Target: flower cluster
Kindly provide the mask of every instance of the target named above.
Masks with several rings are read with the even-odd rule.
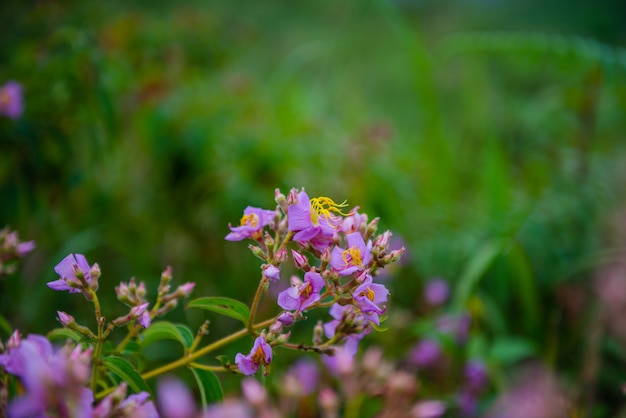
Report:
[[[257,335],[249,355],[237,354],[235,361],[240,372],[249,375],[256,373],[261,365],[267,374],[272,358],[272,347],[282,345],[286,347],[331,354],[339,347],[354,357],[362,338],[381,324],[389,292],[384,285],[374,281],[376,276],[385,266],[399,260],[405,248],[391,251],[388,244],[392,233],[388,231],[376,236],[378,219],[369,222],[367,215],[359,213],[358,206],[348,211],[346,202],[338,203],[327,197],[310,198],[304,190],[292,189],[286,197],[276,189],[277,208],[273,211],[247,206],[238,227],[228,226],[232,230],[225,238],[232,241],[250,239],[254,241],[249,247],[255,255],[264,261],[261,278],[253,306],[253,314],[262,290],[281,278],[282,266],[289,261],[289,252],[296,268],[304,273],[301,277],[292,275],[289,287],[278,294],[276,303],[283,310],[268,330]],[[312,346],[287,344],[290,334],[282,329],[306,318],[305,313],[315,308],[327,308],[331,319],[315,326]]]

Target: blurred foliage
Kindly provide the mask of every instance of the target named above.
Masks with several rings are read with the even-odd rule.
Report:
[[[101,297],[111,316],[123,312],[114,299],[113,286],[133,275],[155,287],[163,268],[171,264],[177,280],[197,282],[196,295],[221,295],[249,302],[255,289],[259,263],[244,246],[223,241],[229,222],[236,223],[246,205],[273,208],[274,188],[305,187],[310,194],[344,199],[382,221],[409,250],[402,268],[392,272],[390,322],[400,324],[378,340],[391,355],[402,356],[417,335],[403,335],[402,314],[414,321],[422,318],[421,291],[424,281],[434,275],[449,278],[456,290],[451,309],[471,311],[476,355],[487,358],[493,343],[497,358],[491,365],[506,380],[507,368],[531,352],[577,384],[591,355],[601,357],[593,382],[597,411],[619,410],[626,348],[603,329],[596,346],[588,338],[599,322],[593,280],[600,267],[616,261],[624,249],[623,196],[626,119],[626,32],[619,19],[626,11],[622,3],[517,2],[469,1],[312,1],[295,3],[275,2],[3,2],[0,13],[4,36],[0,37],[0,81],[14,79],[25,86],[25,114],[18,120],[0,119],[0,221],[37,242],[37,250],[27,258],[21,274],[0,282],[2,314],[23,332],[41,332],[54,326],[54,311],[60,307],[86,322],[92,318],[75,295],[54,294],[43,283],[55,279],[52,267],[68,253],[83,253],[103,269]],[[180,309],[176,314],[198,326],[206,317]],[[231,329],[233,323],[215,321],[211,330],[217,335]],[[277,310],[268,299],[261,309],[268,315]]]

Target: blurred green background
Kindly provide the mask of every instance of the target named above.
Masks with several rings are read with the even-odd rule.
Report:
[[[449,279],[455,291],[450,310],[468,310],[472,315],[473,350],[488,360],[497,375],[530,357],[542,359],[572,386],[583,385],[594,394],[577,396],[581,410],[596,414],[617,413],[623,401],[620,385],[626,380],[624,333],[608,326],[626,311],[626,301],[609,308],[602,291],[608,267],[618,276],[615,286],[626,295],[621,272],[626,234],[624,199],[626,110],[626,4],[618,0],[601,2],[462,0],[285,1],[89,2],[52,1],[4,2],[0,8],[0,84],[13,78],[24,85],[25,112],[19,120],[0,119],[0,223],[18,230],[23,240],[35,240],[38,248],[25,259],[21,272],[0,282],[1,314],[23,332],[44,332],[56,325],[55,312],[59,308],[88,323],[92,314],[80,296],[54,293],[43,284],[56,278],[52,267],[68,253],[82,253],[102,267],[101,294],[110,317],[124,313],[124,307],[115,301],[113,287],[133,276],[155,288],[161,271],[171,264],[176,280],[197,282],[195,296],[222,295],[248,302],[255,291],[260,263],[244,245],[224,241],[229,222],[236,223],[246,205],[274,208],[274,188],[305,187],[311,196],[323,195],[358,206],[401,239],[409,252],[387,283],[391,290],[390,324],[398,324],[393,338],[378,338],[391,355],[402,356],[420,331],[416,324],[424,317],[421,291],[426,280],[437,275]],[[205,318],[179,309],[174,314],[197,325]],[[489,357],[494,343],[511,348],[503,358]],[[213,321],[217,334],[234,325]],[[277,310],[268,299],[261,309],[269,315]],[[593,360],[595,370],[584,369]]]

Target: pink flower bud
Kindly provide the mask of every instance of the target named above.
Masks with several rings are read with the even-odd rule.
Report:
[[[339,397],[333,389],[329,387],[325,387],[321,389],[320,388],[318,401],[321,409],[325,412],[325,416],[338,416],[339,401]]]
[[[288,194],[287,199],[288,206],[289,205],[294,205],[298,203],[298,195],[299,193],[297,189],[293,188],[292,188]]]
[[[288,257],[286,250],[282,249],[276,253],[274,258],[276,262],[281,263],[283,263],[287,261]]]
[[[132,317],[136,319],[144,314],[144,313],[149,305],[147,302],[140,305],[136,306],[132,308],[130,313]]]
[[[57,311],[58,317],[59,320],[64,327],[69,327],[70,325],[75,323],[75,318],[70,315],[62,311]]]
[[[262,266],[263,272],[263,276],[265,277],[272,282],[277,282],[280,278],[280,272],[279,268],[273,265],[267,264],[266,264]]]
[[[294,322],[294,316],[292,312],[284,312],[276,319],[285,326],[291,326]]]
[[[292,257],[293,257],[296,268],[301,269],[307,271],[310,269],[309,263],[307,257],[298,251],[292,250]]]
[[[273,335],[278,335],[282,330],[283,326],[282,322],[281,322],[277,320],[277,321],[270,325],[269,329],[269,333]]]
[[[376,237],[375,241],[374,241],[373,245],[380,248],[385,249],[388,247],[390,239],[392,235],[392,233],[388,230],[382,234]]]
[[[16,348],[20,346],[21,340],[20,335],[18,330],[16,329],[10,337],[7,343],[7,348]]]
[[[171,266],[167,266],[167,268],[162,272],[161,277],[161,282],[165,284],[172,280],[172,271]]]
[[[176,292],[178,297],[186,297],[190,296],[190,295],[193,290],[196,284],[192,282],[188,282],[178,287]]]

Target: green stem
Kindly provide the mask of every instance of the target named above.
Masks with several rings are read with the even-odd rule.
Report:
[[[265,287],[267,280],[263,275],[256,290],[256,291],[250,310],[250,315],[247,328],[249,333],[253,336],[257,336],[253,326],[256,313],[262,292]]]
[[[128,333],[125,337],[118,345],[116,348],[116,352],[121,352],[121,351],[126,345],[137,333],[139,329],[139,327],[137,324],[132,324]]]
[[[244,328],[217,341],[204,347],[196,352],[190,353],[186,356],[182,358],[153,370],[145,373],[140,376],[144,379],[148,379],[178,368],[184,366],[205,355],[250,333],[249,328]],[[274,322],[275,318],[270,319],[254,325],[252,328],[262,328],[266,327]]]
[[[93,289],[89,288],[89,292],[93,300],[97,325],[98,330],[97,335],[96,345],[93,356],[93,361],[91,381],[91,387],[93,391],[95,391],[98,378],[98,369],[103,342],[103,327],[104,319],[101,314],[101,310],[99,300],[96,293]]]
[[[194,368],[199,369],[215,372],[224,372],[228,370],[221,366],[211,366],[199,363],[193,362],[188,365]]]

